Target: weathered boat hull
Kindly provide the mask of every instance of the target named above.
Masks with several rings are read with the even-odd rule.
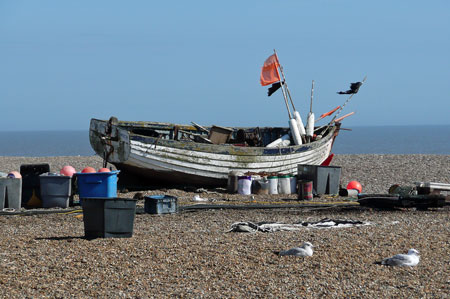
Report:
[[[330,127],[328,133],[321,140],[304,145],[277,148],[255,147],[246,147],[227,144],[219,145],[180,141],[133,133],[133,128],[138,127],[141,134],[146,127],[154,127],[160,125],[162,131],[175,125],[158,123],[132,122],[119,122],[112,124],[106,121],[91,119],[90,142],[96,153],[114,165],[124,173],[147,179],[147,184],[159,184],[163,183],[204,186],[226,186],[229,172],[235,170],[244,172],[261,173],[275,173],[296,174],[298,164],[320,164],[329,156],[333,143],[338,131],[338,126]],[[183,127],[189,130],[189,125]]]

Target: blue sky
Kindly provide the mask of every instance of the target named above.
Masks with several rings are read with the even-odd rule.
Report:
[[[38,1],[0,0],[0,130],[88,130],[90,117],[106,119],[113,115],[123,120],[140,120],[232,126],[288,126],[288,118],[281,91],[268,98],[266,88],[259,85],[260,71],[265,59],[276,49],[297,109],[305,120],[308,113],[311,81],[316,80],[313,110],[317,116],[343,103],[347,98],[335,92],[348,89],[350,82],[360,81],[367,75],[367,82],[353,98],[342,113],[357,112],[344,121],[345,126],[450,124],[450,1],[442,1],[168,1],[80,1],[44,0]]]

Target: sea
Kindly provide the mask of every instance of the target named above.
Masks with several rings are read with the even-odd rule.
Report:
[[[424,126],[381,126],[353,127],[349,130],[341,130],[335,142],[332,152],[336,154],[423,154],[450,155],[450,125],[442,125],[438,126],[426,125]],[[53,156],[90,156],[95,154],[90,145],[88,129],[81,131],[18,131],[12,132],[0,131],[0,156],[44,157]]]

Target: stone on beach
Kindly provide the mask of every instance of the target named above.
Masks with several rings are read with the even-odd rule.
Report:
[[[167,215],[136,214],[133,238],[85,240],[83,222],[80,213],[62,213],[27,216],[1,216],[0,244],[1,276],[0,298],[30,298],[45,297],[68,298],[116,297],[139,298],[155,297],[214,298],[353,298],[441,298],[448,296],[450,272],[448,254],[450,227],[449,216],[450,206],[442,208],[423,211],[408,209],[385,211],[354,208],[325,208],[239,209],[196,210]],[[385,193],[392,184],[404,185],[416,181],[427,181],[449,183],[448,169],[450,155],[336,155],[332,164],[342,167],[341,181],[346,182],[356,178],[364,187],[364,193]],[[237,234],[225,233],[229,224],[245,219],[286,223],[315,222],[325,218],[357,220],[374,224],[340,229],[310,229],[306,227],[299,231],[282,231],[274,233]],[[103,165],[100,156],[82,157],[0,157],[0,173],[20,168],[20,164],[49,163],[53,172],[68,164],[79,170],[89,164],[99,170]],[[374,265],[374,261],[390,256],[394,248],[412,248],[415,244],[425,244],[419,249],[423,258],[418,266],[393,268]],[[121,193],[117,196],[139,199],[138,206],[143,207],[144,196],[162,194],[177,196],[180,205],[193,205],[192,199],[196,193],[167,187],[156,190]],[[286,249],[298,244],[297,240],[307,240],[319,248],[312,257],[300,258],[274,257],[273,249]],[[270,203],[276,201],[288,204],[296,201],[296,194],[286,195],[255,195],[255,201]],[[238,194],[222,193],[213,197],[226,200],[223,204],[248,204],[249,198]],[[321,197],[313,200],[322,201],[343,200]]]

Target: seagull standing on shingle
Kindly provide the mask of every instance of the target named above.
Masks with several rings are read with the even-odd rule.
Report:
[[[392,257],[383,259],[381,262],[382,265],[395,266],[408,266],[412,267],[418,265],[420,258],[419,253],[418,251],[414,249],[410,249],[407,254],[399,254],[395,255]]]
[[[314,246],[309,242],[304,242],[300,247],[296,247],[291,249],[279,252],[279,255],[282,256],[286,256],[288,255],[305,257],[308,256],[312,256],[313,254],[313,248]]]

